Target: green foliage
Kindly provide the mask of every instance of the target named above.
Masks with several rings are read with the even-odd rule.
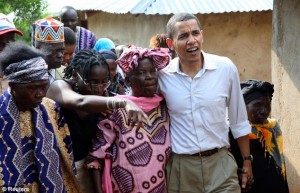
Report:
[[[41,19],[47,16],[48,14],[46,11],[48,6],[47,2],[44,0],[0,0],[1,1],[0,6],[0,13],[7,14],[14,12],[15,16],[14,21],[15,26],[24,33],[24,37],[15,36],[17,37],[17,39],[27,42],[28,44],[31,42],[30,35],[30,25],[35,21],[39,19]]]

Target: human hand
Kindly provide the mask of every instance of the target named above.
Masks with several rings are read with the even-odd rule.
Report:
[[[238,171],[239,180],[241,184],[242,192],[245,192],[249,190],[254,182],[254,180],[252,172],[251,161],[247,160],[245,160],[243,166],[243,168],[239,168]],[[249,162],[250,163],[245,163],[245,162]]]
[[[129,126],[130,124],[130,129],[134,129],[134,128],[138,130],[141,126],[142,128],[143,122],[144,122],[149,125],[150,125],[150,122],[148,117],[143,110],[139,107],[133,102],[129,100],[126,100],[125,110],[126,110],[128,114],[127,121]]]

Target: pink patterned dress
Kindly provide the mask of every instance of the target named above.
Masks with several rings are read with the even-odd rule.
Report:
[[[98,127],[97,135],[93,141],[92,151],[89,156],[95,158],[107,158],[111,159],[111,172],[112,192],[117,193],[167,193],[166,186],[166,177],[165,170],[166,164],[171,152],[169,124],[169,116],[165,102],[160,102],[162,104],[147,113],[152,124],[151,125],[143,124],[145,126],[137,130],[130,130],[126,120],[127,114],[124,109],[120,109],[114,110],[112,114],[106,119],[99,122]]]

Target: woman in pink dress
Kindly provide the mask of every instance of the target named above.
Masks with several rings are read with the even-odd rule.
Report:
[[[163,68],[169,63],[170,59],[167,49],[150,49],[131,47],[124,51],[118,61],[118,63],[124,72],[126,82],[131,88],[131,95],[118,95],[117,97],[129,99],[135,102],[149,117],[151,125],[145,123],[138,129],[129,129],[136,123],[127,121],[128,113],[123,109],[115,109],[106,119],[99,122],[97,134],[93,142],[93,147],[88,160],[88,167],[99,167],[101,160],[105,160],[104,177],[102,186],[103,192],[126,193],[130,192],[135,193],[141,192],[166,193],[166,185],[165,166],[171,152],[171,148],[169,132],[169,118],[166,105],[163,97],[157,94],[158,78],[157,71]]]

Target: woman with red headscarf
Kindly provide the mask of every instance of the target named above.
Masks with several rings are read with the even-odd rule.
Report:
[[[171,152],[170,138],[169,133],[169,118],[165,102],[162,96],[157,94],[158,78],[157,71],[166,66],[170,60],[170,56],[167,49],[150,49],[138,48],[133,46],[125,50],[117,62],[126,75],[125,80],[131,88],[131,95],[118,95],[117,97],[133,100],[149,117],[151,125],[143,123],[139,130],[130,129],[130,125],[135,125],[136,123],[132,121],[126,122],[128,113],[122,109],[114,110],[105,120],[98,122],[98,133],[93,142],[93,148],[90,154],[91,162],[87,165],[90,167],[99,167],[99,160],[105,159],[104,179],[105,185],[103,187],[104,192],[149,192],[166,193],[165,166]]]

